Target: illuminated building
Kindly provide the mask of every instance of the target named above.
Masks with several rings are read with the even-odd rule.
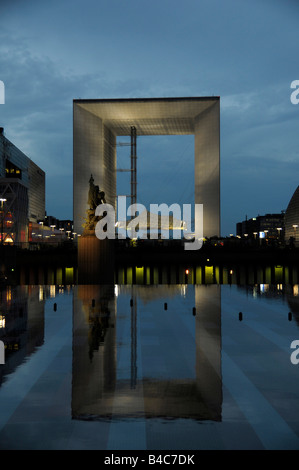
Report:
[[[259,216],[249,219],[245,220],[236,224],[236,235],[243,238],[254,239],[263,238],[271,240],[283,240],[284,236],[284,213],[278,213],[276,214],[267,214],[262,216],[258,215]]]
[[[3,132],[3,128],[0,128],[0,188],[1,210],[1,244],[3,236],[3,243],[14,243],[27,242],[30,225],[44,219],[45,215],[45,172],[40,168],[4,136]]]
[[[73,101],[73,150],[74,154],[73,177],[73,197],[74,205],[73,210],[74,232],[82,234],[82,221],[86,215],[89,180],[92,173],[95,182],[105,193],[107,202],[115,207],[116,199],[116,136],[131,136],[134,129],[135,136],[152,135],[194,135],[194,173],[195,203],[203,205],[203,233],[205,237],[220,236],[220,173],[219,169],[220,155],[220,97],[191,97],[189,98],[169,98],[85,100],[78,99]],[[138,182],[131,179],[131,198],[135,203],[133,196]],[[131,152],[131,174],[136,174],[136,170]]]

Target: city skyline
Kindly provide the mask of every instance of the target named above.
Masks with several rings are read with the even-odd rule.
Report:
[[[100,1],[55,1],[48,4],[35,0],[23,1],[2,1],[0,79],[5,85],[5,104],[0,104],[0,124],[7,138],[46,172],[46,213],[61,219],[72,218],[73,139],[72,116],[73,99],[81,99],[220,96],[221,148],[220,157],[221,179],[221,235],[225,236],[235,232],[236,223],[248,217],[285,210],[297,186],[298,126],[299,107],[291,103],[291,83],[299,78],[297,66],[298,4],[294,1],[237,2],[203,1],[174,2]],[[138,137],[138,201],[148,206],[151,202],[190,203],[194,198],[193,161],[194,149],[192,136]],[[119,146],[118,151],[118,168],[129,164],[129,148]],[[130,188],[124,176],[118,176],[120,195]]]

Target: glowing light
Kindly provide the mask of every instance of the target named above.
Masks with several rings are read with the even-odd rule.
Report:
[[[8,287],[6,293],[6,301],[8,302],[12,300],[12,294],[11,289],[12,288]]]
[[[185,271],[186,276],[187,275],[189,274],[189,270],[187,268]]]

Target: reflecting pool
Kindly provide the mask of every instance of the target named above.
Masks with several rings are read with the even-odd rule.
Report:
[[[155,285],[38,285],[4,286],[0,292],[0,339],[5,345],[5,364],[0,364],[0,449],[99,449],[108,450],[299,449],[299,364],[291,363],[291,343],[299,338],[299,285],[274,284],[232,285],[209,284],[201,285],[187,284]]]

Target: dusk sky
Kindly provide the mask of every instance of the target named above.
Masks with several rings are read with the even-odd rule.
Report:
[[[220,96],[221,124],[221,230],[223,237],[235,232],[235,223],[248,217],[284,211],[292,195],[299,184],[299,106],[291,103],[291,82],[299,79],[298,53],[299,45],[299,2],[295,0],[150,0],[51,0],[1,0],[0,33],[0,79],[5,83],[5,104],[0,106],[0,124],[8,138],[46,172],[46,213],[61,219],[72,219],[72,146],[73,132],[72,123],[73,99],[84,99]],[[194,184],[193,175],[193,136],[173,137],[139,137],[137,141],[138,167],[138,201],[148,208],[150,203],[193,203]],[[118,147],[118,167],[129,167],[129,147]],[[130,188],[127,176],[119,174],[119,194],[129,194]]]

